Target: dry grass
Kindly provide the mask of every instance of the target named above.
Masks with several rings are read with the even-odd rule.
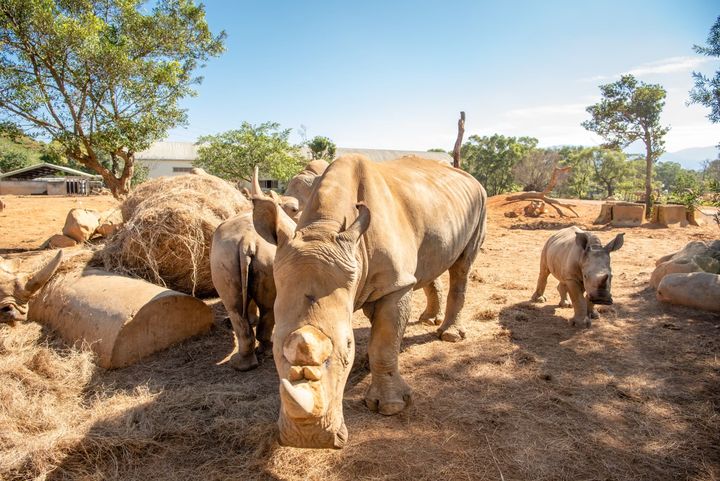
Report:
[[[344,410],[351,440],[342,451],[314,451],[279,447],[274,440],[278,405],[277,378],[272,360],[264,357],[258,370],[238,374],[223,362],[234,347],[230,330],[219,321],[225,315],[219,302],[214,302],[217,324],[210,334],[155,355],[142,364],[112,372],[94,368],[87,353],[76,350],[61,351],[33,324],[0,329],[0,479],[97,480],[255,480],[486,480],[569,480],[718,480],[720,469],[720,315],[658,304],[647,284],[655,259],[695,239],[709,240],[718,227],[678,229],[626,229],[625,247],[613,255],[615,305],[605,309],[591,329],[571,328],[567,322],[572,310],[557,308],[558,296],[551,281],[546,306],[526,302],[535,285],[541,243],[552,233],[542,229],[510,229],[518,220],[506,219],[500,209],[491,211],[486,249],[473,267],[486,281],[470,283],[465,316],[469,340],[453,345],[441,343],[430,328],[417,321],[408,326],[400,359],[402,373],[415,392],[414,404],[399,416],[385,417],[368,412],[361,399],[370,382],[366,354],[370,325],[359,312],[354,321],[358,354],[346,388]],[[580,205],[583,223],[592,221],[597,209]],[[422,294],[413,301],[413,315],[416,319],[424,308]],[[618,230],[597,233],[606,241]]]
[[[142,278],[157,284],[194,295],[205,296],[214,293],[210,271],[209,253],[214,231],[221,222],[250,207],[243,195],[228,183],[214,176],[188,174],[179,176],[154,179],[143,184],[126,199],[121,208],[125,224],[108,242],[103,252],[105,267],[112,271]]]

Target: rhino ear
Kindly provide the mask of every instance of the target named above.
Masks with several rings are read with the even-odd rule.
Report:
[[[50,279],[62,262],[63,256],[63,252],[61,249],[54,258],[38,271],[30,277],[25,286],[24,289],[31,295],[44,286]]]
[[[251,185],[251,194],[254,196],[262,196],[263,194],[259,182],[259,169],[256,164],[253,171],[253,175]]]
[[[582,248],[580,249],[586,250],[588,244],[588,240],[589,240],[586,232],[576,232],[576,243]]]
[[[337,239],[339,243],[345,243],[354,246],[358,242],[360,238],[368,229],[371,219],[370,211],[364,203],[360,203],[355,206],[359,211],[358,216],[355,220],[349,227],[338,234]]]
[[[624,233],[620,233],[610,242],[604,247],[607,252],[611,252],[619,250],[623,245],[624,243]]]
[[[279,206],[276,201],[271,198],[262,196],[264,197],[253,197],[253,224],[258,232],[269,232],[276,241],[278,247],[281,247],[291,240],[294,236],[296,225]]]

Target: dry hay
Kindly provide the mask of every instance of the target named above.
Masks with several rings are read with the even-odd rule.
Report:
[[[103,253],[105,268],[115,272],[145,279],[156,284],[198,296],[205,296],[214,293],[210,272],[209,253],[213,234],[219,223],[251,207],[248,201],[230,184],[216,177],[208,175],[188,174],[174,177],[163,177],[146,182],[140,186],[126,199],[121,208],[125,225],[109,241]]]

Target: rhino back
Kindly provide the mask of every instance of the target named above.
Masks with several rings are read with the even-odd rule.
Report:
[[[481,185],[469,174],[432,160],[410,157],[406,157],[379,164],[357,154],[341,158],[333,162],[315,187],[298,224],[298,229],[320,222],[334,222],[338,227],[351,224],[356,215],[355,203],[364,202],[370,210],[372,218],[364,239],[369,261],[368,274],[392,282],[392,275],[410,275],[416,278],[418,287],[430,282],[450,267],[463,251],[479,225],[484,221],[486,195]]]
[[[576,241],[576,233],[583,231],[575,226],[571,226],[561,230],[551,236],[546,243],[544,249],[543,254],[548,268],[554,277],[560,281],[575,280],[582,281],[581,260],[583,251]]]

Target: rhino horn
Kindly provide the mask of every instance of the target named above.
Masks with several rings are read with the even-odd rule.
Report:
[[[312,416],[315,410],[315,404],[314,395],[311,390],[300,387],[294,386],[287,379],[281,378],[281,398],[286,401],[286,409],[291,416],[298,417],[307,417]]]
[[[25,290],[31,295],[44,286],[50,279],[62,262],[63,256],[63,252],[61,249],[54,258],[38,271],[30,277],[25,286]]]

